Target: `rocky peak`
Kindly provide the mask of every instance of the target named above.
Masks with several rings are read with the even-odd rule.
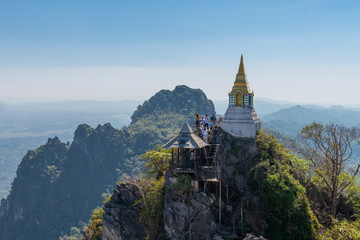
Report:
[[[157,93],[152,97],[141,105],[139,105],[137,109],[131,117],[133,123],[147,115],[155,115],[160,114],[165,112],[168,113],[172,112],[184,115],[191,120],[195,112],[207,114],[215,113],[214,105],[212,101],[208,99],[203,91],[199,89],[192,89],[184,85],[181,85],[176,87],[173,91],[167,90],[162,90]]]
[[[186,197],[186,201],[175,191],[173,190],[172,186],[177,183],[176,177],[175,177],[168,171],[166,175],[167,189],[168,189],[165,194],[163,219],[164,225],[164,229],[166,233],[166,239],[173,239],[181,240],[192,239],[212,239],[216,234],[219,225],[216,222],[214,199],[204,192],[189,192]]]
[[[138,216],[139,206],[134,204],[138,201],[141,197],[137,179],[132,182],[119,183],[114,191],[110,201],[105,204],[104,208],[104,212],[102,224],[102,240],[128,240],[143,239],[146,237],[145,230],[145,226],[138,223]]]

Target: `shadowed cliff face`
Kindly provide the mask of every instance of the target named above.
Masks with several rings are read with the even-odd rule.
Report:
[[[103,228],[102,235],[102,240],[116,240],[139,239],[143,239],[146,237],[145,230],[145,226],[138,223],[139,212],[139,205],[135,204],[141,197],[140,191],[137,184],[128,182],[126,183],[121,183],[117,185],[114,191],[110,201],[106,203],[104,207],[105,211],[103,216],[102,227]]]
[[[232,187],[238,189],[244,189],[248,188],[247,185],[248,177],[248,173],[251,167],[252,162],[257,154],[257,145],[255,139],[243,138],[235,137],[228,133],[220,129],[218,135],[218,142],[220,143],[220,147],[219,151],[217,155],[217,160],[221,166],[221,171],[222,177],[227,184]]]
[[[135,111],[133,119],[133,124],[120,130],[113,128],[110,124],[100,125],[94,129],[85,124],[79,125],[74,134],[74,139],[71,145],[63,143],[57,138],[51,139],[44,145],[33,151],[29,151],[20,164],[10,193],[6,200],[2,200],[0,210],[0,240],[22,240],[55,239],[69,231],[71,226],[79,226],[79,222],[87,222],[93,209],[102,204],[102,194],[108,189],[112,189],[118,179],[124,179],[129,176],[137,174],[143,170],[143,161],[137,157],[156,146],[164,143],[177,132],[179,127],[194,114],[194,109],[200,106],[210,113],[215,111],[212,103],[201,90],[181,86],[172,91],[167,91],[165,100],[161,98],[161,93],[156,101],[146,101],[140,108],[147,111]],[[177,106],[188,98],[188,109],[175,113]]]

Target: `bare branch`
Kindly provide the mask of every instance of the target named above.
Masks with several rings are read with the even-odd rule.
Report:
[[[331,195],[331,215],[335,216],[336,212],[336,204],[341,193],[349,186],[352,181],[346,182],[341,182],[340,179],[341,174],[347,172],[345,163],[353,157],[353,147],[352,145],[354,141],[359,141],[359,137],[360,133],[359,129],[353,128],[348,128],[332,123],[325,125],[317,123],[312,124],[304,127],[299,135],[299,139],[303,146],[299,148],[299,153],[301,154],[311,162],[315,173],[322,179]],[[359,171],[360,166],[359,164],[352,178],[354,178]]]

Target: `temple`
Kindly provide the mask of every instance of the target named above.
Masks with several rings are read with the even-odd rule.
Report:
[[[255,139],[257,133],[260,128],[260,122],[255,111],[253,107],[253,101],[254,93],[250,89],[244,67],[243,57],[241,54],[240,66],[232,89],[229,93],[229,105],[227,110],[224,116],[224,119],[221,125],[221,128],[232,135],[237,137],[250,138]]]

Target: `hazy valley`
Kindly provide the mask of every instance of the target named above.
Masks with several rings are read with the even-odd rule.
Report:
[[[56,136],[63,142],[72,142],[74,132],[78,125],[84,123],[94,127],[100,124],[111,123],[112,127],[119,128],[128,125],[131,121],[130,117],[134,110],[144,101],[137,101],[129,100],[127,101],[71,101],[42,103],[36,102],[20,103],[16,104],[0,103],[0,199],[6,197],[9,191],[19,163],[28,150],[32,150],[45,143],[48,138],[52,138]],[[287,136],[294,137],[298,134],[302,127],[315,121],[327,123],[328,122],[338,123],[348,127],[353,126],[358,126],[360,122],[360,108],[336,106],[326,107],[318,105],[311,105],[286,102],[260,98],[255,101],[255,108],[262,122],[263,126],[279,132]],[[228,101],[214,101],[216,112],[221,115],[225,113],[228,103]]]

